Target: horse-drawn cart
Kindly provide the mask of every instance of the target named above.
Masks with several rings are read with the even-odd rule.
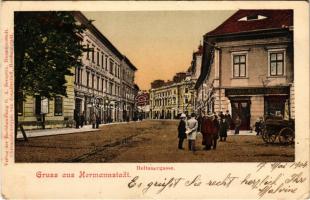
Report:
[[[292,144],[294,143],[295,135],[295,125],[294,120],[290,119],[291,120],[286,120],[280,119],[273,118],[269,119],[266,119],[264,123],[263,122],[262,133],[262,139],[267,143],[275,143],[277,138],[278,138],[280,144]]]

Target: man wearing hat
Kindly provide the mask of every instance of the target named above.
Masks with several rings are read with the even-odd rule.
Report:
[[[186,116],[183,112],[180,117],[181,120],[180,121],[178,127],[178,136],[179,140],[178,147],[180,149],[184,149],[183,146],[183,142],[185,138],[186,140]]]
[[[213,115],[211,114],[209,114],[205,116],[202,123],[202,129],[203,139],[202,144],[205,145],[205,150],[210,150],[212,145],[213,133]]]
[[[192,112],[191,117],[187,122],[187,132],[186,130],[187,135],[189,150],[193,151],[194,153],[195,149],[195,142],[197,134],[198,122],[195,118],[196,116],[194,112],[193,114]]]

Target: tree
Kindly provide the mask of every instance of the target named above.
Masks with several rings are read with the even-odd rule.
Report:
[[[66,81],[65,76],[73,76],[70,70],[74,67],[81,67],[82,63],[80,58],[83,52],[88,50],[82,44],[82,34],[85,29],[83,25],[78,24],[75,19],[72,12],[61,12],[53,11],[51,12],[15,12],[14,19],[14,25],[15,65],[15,108],[17,108],[17,103],[22,100],[27,96],[32,96],[37,95],[48,98],[54,97],[57,95],[67,96],[66,91]],[[15,109],[15,131],[17,131],[18,119],[17,109]]]

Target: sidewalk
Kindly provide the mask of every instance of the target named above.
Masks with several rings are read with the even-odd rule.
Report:
[[[240,130],[238,135],[252,135],[256,136],[256,132],[254,131],[251,132],[250,130]],[[235,135],[234,132],[234,130],[231,130],[227,132],[227,135]]]
[[[100,130],[98,129],[94,129],[93,130],[92,125],[84,125],[83,128],[75,129],[77,128],[60,128],[48,129],[26,130],[26,134],[28,138],[33,137],[47,136],[58,135],[75,133],[84,132],[91,132]],[[131,121],[129,122],[120,122],[105,124],[100,124],[99,128],[100,127],[112,125],[123,124],[129,123],[133,123],[142,122],[140,121]],[[254,131],[251,132],[248,130],[245,131],[243,130],[239,132],[239,135],[256,135],[256,132]],[[227,134],[230,135],[235,135],[233,130],[229,130]],[[17,138],[23,138],[23,137],[20,131],[18,131]]]
[[[94,129],[93,130],[92,125],[84,125],[83,128],[75,129],[77,128],[63,128],[45,129],[27,130],[25,130],[26,134],[28,138],[33,137],[47,136],[58,135],[75,133],[84,132],[91,132],[101,130],[99,129]],[[112,125],[120,124],[133,123],[140,122],[138,121],[131,121],[129,122],[120,122],[105,124],[100,124],[99,127],[107,126]],[[23,138],[21,131],[18,131],[17,136],[17,138]]]

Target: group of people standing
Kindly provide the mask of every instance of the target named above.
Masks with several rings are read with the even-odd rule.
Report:
[[[207,114],[204,112],[196,119],[196,114],[192,112],[190,120],[186,120],[186,115],[181,113],[180,120],[181,118],[178,128],[178,135],[179,141],[178,148],[183,150],[183,142],[186,138],[188,141],[188,149],[195,152],[195,143],[197,136],[198,132],[201,132],[202,136],[203,136],[202,143],[205,147],[203,148],[206,150],[210,150],[211,148],[216,149],[218,139],[225,142],[227,137],[227,131],[232,128],[233,124],[235,127],[235,134],[239,134],[239,128],[241,124],[241,119],[237,116],[235,122],[232,122],[232,117],[227,110],[225,115],[221,111],[218,116],[216,113],[211,114]]]
[[[74,111],[74,116],[75,124],[77,129],[81,127],[82,128],[85,122],[85,114],[84,110],[82,114],[81,114],[75,110]],[[91,119],[92,128],[99,128],[99,125],[101,120],[99,115],[94,112],[91,115],[90,121]]]

